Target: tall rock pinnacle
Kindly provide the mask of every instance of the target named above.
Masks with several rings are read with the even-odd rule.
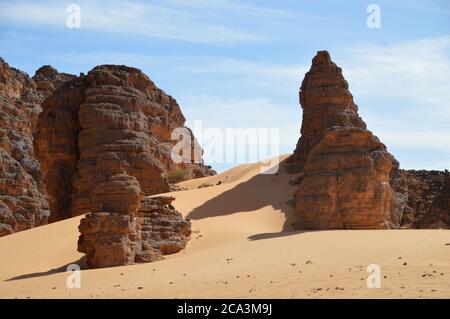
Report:
[[[358,116],[358,109],[348,88],[348,84],[342,75],[342,71],[331,59],[328,51],[319,51],[313,59],[311,68],[305,76],[300,89],[300,101],[303,111],[303,119],[300,138],[293,156],[289,159],[289,169],[294,172],[301,172],[301,183],[296,195],[296,206],[299,216],[299,227],[310,229],[361,229],[399,227],[407,198],[406,194],[399,192],[401,183],[406,183],[397,175],[398,163],[392,155],[388,153],[384,144],[366,128],[366,123]]]
[[[358,116],[358,107],[353,101],[353,97],[348,88],[348,83],[343,77],[341,68],[331,61],[330,54],[326,51],[319,51],[312,61],[311,69],[306,74],[301,86],[299,96],[301,106],[303,110],[303,118],[301,130],[301,136],[298,142],[294,155],[290,160],[290,169],[295,172],[302,171],[308,154],[323,138],[327,130],[335,126],[346,127],[355,127],[365,129],[366,125],[362,119]]]

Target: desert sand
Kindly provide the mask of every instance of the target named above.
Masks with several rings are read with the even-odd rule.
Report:
[[[242,165],[217,175],[179,183],[184,190],[168,193],[176,198],[173,205],[186,217],[191,219],[194,232],[186,249],[157,262],[128,266],[81,271],[81,288],[68,289],[66,285],[67,274],[65,270],[68,264],[77,263],[83,266],[83,255],[76,251],[80,216],[0,238],[0,298],[325,298],[369,298],[414,297],[437,298],[450,297],[450,230],[376,230],[298,231],[294,229],[295,213],[290,200],[298,186],[288,184],[296,175],[282,173],[274,175],[260,174],[261,163]],[[368,264],[378,264],[381,268],[381,288],[369,289],[366,284]]]

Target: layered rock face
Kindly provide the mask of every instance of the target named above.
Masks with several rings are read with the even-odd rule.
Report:
[[[365,124],[358,114],[358,108],[354,102],[341,69],[332,62],[329,53],[325,51],[319,51],[313,59],[311,68],[305,76],[300,89],[300,101],[303,111],[303,119],[300,138],[294,153],[287,162],[286,167],[288,171],[299,174],[300,186],[296,194],[296,207],[299,218],[298,226],[302,229],[350,229],[407,228],[450,228],[450,172],[401,170],[399,163],[386,149],[385,145],[367,129]]]
[[[24,73],[10,67],[4,60],[0,58],[0,236],[9,234],[47,223],[50,213],[47,201],[44,194],[44,186],[42,182],[40,165],[36,159],[33,144],[33,133],[41,107],[40,104],[42,97],[37,91],[35,83]]]
[[[34,138],[35,149],[40,162],[51,212],[51,221],[55,221],[71,217],[71,207],[73,188],[73,180],[79,159],[78,136],[81,129],[79,122],[79,106],[84,100],[84,82],[82,78],[77,78],[72,80],[65,86],[60,88],[42,102],[43,111],[39,116],[38,124]]]
[[[59,73],[56,69],[49,65],[45,65],[38,69],[32,79],[36,85],[37,90],[39,91],[44,98],[46,98],[51,95],[54,91],[60,87],[65,83],[77,77],[71,74],[63,73]]]
[[[352,127],[365,129],[366,125],[363,120],[359,117],[357,105],[353,102],[353,98],[348,89],[348,84],[342,74],[342,69],[332,62],[328,51],[319,51],[312,61],[311,69],[306,74],[301,86],[299,96],[301,106],[303,110],[303,119],[301,129],[301,135],[293,155],[288,162],[288,169],[292,172],[299,172],[303,171],[309,152],[323,139],[328,129],[335,127]]]
[[[402,226],[416,228],[450,228],[450,172],[444,171],[409,170],[402,173],[407,177],[408,189],[408,206],[406,207],[404,217],[402,221]]]
[[[76,76],[59,72],[51,66],[46,65],[37,70],[32,79],[22,72],[8,66],[4,60],[0,60],[0,236],[84,213],[90,212],[92,195],[95,189],[116,174],[127,174],[136,178],[144,196],[171,190],[172,175],[193,178],[216,174],[211,168],[195,161],[176,164],[171,159],[172,146],[179,141],[172,141],[172,133],[175,128],[184,128],[185,119],[176,101],[159,88],[140,70],[126,66],[104,65],[95,68],[86,75]],[[192,148],[202,149],[191,135]]]
[[[386,151],[385,147],[370,131],[356,128],[337,128],[327,133],[319,144],[311,151],[305,164],[304,173],[297,196],[297,210],[300,216],[299,222],[300,228],[325,229],[356,229],[385,228],[394,223],[398,226],[402,216],[391,216],[392,190],[389,184],[389,174],[392,168],[392,156]]]
[[[109,180],[99,185],[92,194],[91,205],[91,213],[87,214],[81,221],[79,228],[81,234],[78,243],[78,250],[87,254],[87,263],[90,268],[111,267],[159,260],[165,255],[175,253],[183,249],[186,245],[191,233],[191,226],[189,221],[183,219],[180,213],[170,204],[174,198],[170,197],[144,197],[137,179],[129,175],[123,174],[112,175]]]
[[[340,68],[335,65],[326,51],[319,51],[312,61],[311,69],[306,75],[300,90],[300,102],[304,111],[301,131],[302,135],[293,156],[288,160],[288,168],[294,172],[301,172],[301,180],[299,189],[296,195],[296,207],[299,217],[299,227],[303,229],[361,229],[398,227],[401,223],[403,212],[407,199],[407,194],[399,192],[402,179],[397,177],[395,191],[390,184],[390,179],[398,170],[398,163],[391,154],[387,152],[385,145],[367,129],[365,124],[358,114],[358,109],[349,90]]]
[[[63,85],[43,103],[43,112],[40,116],[35,143],[42,166],[54,219],[60,219],[89,212],[91,194],[94,189],[114,174],[125,173],[136,177],[144,194],[149,195],[169,191],[169,174],[180,169],[186,172],[186,177],[199,177],[214,174],[211,169],[200,164],[187,163],[175,164],[171,158],[171,150],[174,143],[171,139],[171,133],[175,128],[184,127],[185,119],[176,101],[154,85],[147,76],[137,69],[124,66],[104,65],[95,68],[86,75],[70,81]]]

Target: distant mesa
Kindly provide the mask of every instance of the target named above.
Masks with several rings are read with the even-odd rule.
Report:
[[[288,160],[287,169],[293,173],[300,173],[299,188],[296,194],[296,208],[299,220],[297,225],[301,229],[378,229],[407,227],[420,228],[424,227],[437,228],[448,228],[450,224],[450,198],[448,192],[450,185],[450,172],[426,171],[404,171],[399,168],[399,163],[387,150],[385,145],[367,128],[366,124],[358,114],[358,107],[354,102],[347,83],[342,74],[342,69],[332,62],[330,55],[327,51],[319,51],[312,61],[312,66],[305,76],[300,89],[300,102],[303,112],[301,135],[294,153]]]

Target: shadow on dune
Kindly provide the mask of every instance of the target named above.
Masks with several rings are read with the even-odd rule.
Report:
[[[81,269],[86,269],[86,258],[84,255],[83,257],[76,261],[69,263],[58,268],[51,269],[47,271],[43,272],[39,272],[26,274],[10,278],[5,280],[6,281],[10,281],[26,279],[31,278],[42,277],[47,276],[58,273],[65,272],[66,272],[67,268],[68,265],[75,264],[79,265]]]
[[[200,206],[192,210],[187,216],[188,219],[196,220],[227,215],[242,212],[248,212],[257,210],[270,205],[276,210],[280,210],[280,213],[284,214],[286,219],[283,226],[283,231],[292,231],[296,222],[295,209],[289,202],[296,188],[289,185],[289,179],[283,173],[279,175],[275,174],[258,174],[246,181],[238,184],[233,188],[222,193],[215,197],[210,199]],[[263,239],[267,234],[259,234],[254,236],[251,240]],[[275,233],[279,235],[283,237],[283,233]],[[294,174],[289,176],[294,178]]]
[[[303,231],[297,230],[299,231],[295,231],[289,230],[291,231],[285,230],[281,231],[283,232],[269,233],[264,233],[256,234],[246,237],[251,241],[267,239],[283,237],[299,234],[305,233],[307,231]]]

